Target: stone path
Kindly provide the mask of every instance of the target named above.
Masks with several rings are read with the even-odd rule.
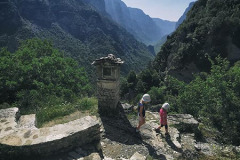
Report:
[[[198,122],[190,115],[184,114],[168,115],[169,135],[165,135],[165,130],[164,126],[160,131],[156,131],[153,129],[159,125],[159,116],[157,112],[146,112],[146,123],[140,128],[140,133],[136,133],[134,127],[138,124],[136,117],[132,116],[127,118],[125,114],[121,112],[120,115],[112,118],[104,117],[97,118],[88,116],[68,123],[39,129],[35,127],[35,115],[19,116],[17,107],[6,110],[0,110],[0,160],[2,155],[8,153],[5,151],[11,151],[11,154],[15,154],[20,157],[19,151],[31,154],[35,151],[45,155],[44,157],[31,157],[27,159],[52,160],[139,160],[152,159],[156,160],[193,159],[198,159],[199,155],[203,154],[214,158],[215,152],[214,148],[218,148],[227,153],[236,150],[239,154],[240,150],[239,147],[224,147],[217,144],[213,144],[198,141],[195,134],[198,129]],[[5,156],[3,159],[8,160]],[[11,145],[11,149],[7,147]]]
[[[132,159],[137,155],[141,155],[139,159],[145,159],[150,156],[153,159],[168,159],[189,158],[193,158],[198,156],[194,154],[195,150],[194,145],[196,145],[196,142],[194,138],[194,133],[180,133],[178,129],[173,125],[179,125],[186,129],[189,125],[197,128],[198,122],[190,115],[175,115],[169,116],[169,136],[165,136],[165,128],[162,128],[160,132],[157,132],[153,129],[158,126],[159,122],[159,114],[156,112],[146,112],[146,124],[143,125],[140,130],[140,133],[136,133],[134,128],[137,124],[137,118],[132,118],[128,119],[128,124],[124,117],[117,119],[103,119],[103,137],[101,138],[101,142],[102,150],[104,157],[106,157],[119,160]]]

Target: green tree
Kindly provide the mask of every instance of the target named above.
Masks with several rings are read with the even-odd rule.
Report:
[[[240,69],[239,62],[232,67],[230,67],[229,62],[225,59],[220,58],[216,58],[216,62],[212,61],[211,72],[205,77],[198,76],[191,83],[180,89],[178,96],[178,100],[180,111],[183,113],[188,113],[194,115],[195,118],[200,116],[205,124],[209,124],[213,127],[217,128],[222,134],[222,140],[228,143],[239,145],[239,138],[240,134],[239,130],[240,124],[240,113],[239,115],[240,103],[239,89],[240,83]],[[231,123],[231,129],[228,127]]]
[[[135,90],[136,85],[137,81],[137,77],[135,72],[134,71],[130,71],[127,77],[128,87],[129,88],[133,90]]]
[[[0,91],[0,103],[6,102],[11,103],[17,102],[21,106],[27,107],[33,105],[38,105],[34,102],[40,99],[51,95],[52,96],[62,97],[66,100],[70,101],[74,96],[79,96],[88,94],[90,87],[86,73],[83,68],[80,68],[76,61],[70,58],[64,56],[63,54],[53,47],[51,43],[45,40],[43,41],[39,39],[34,38],[22,42],[18,50],[14,53],[9,53],[6,49],[2,49],[0,53],[1,54],[0,73],[0,84],[1,82]]]

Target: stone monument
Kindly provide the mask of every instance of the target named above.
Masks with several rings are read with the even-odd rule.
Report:
[[[97,72],[97,85],[98,105],[98,110],[101,115],[111,115],[111,113],[115,113],[117,111],[117,107],[119,100],[120,72],[120,67],[124,62],[119,58],[115,58],[114,54],[110,54],[106,57],[103,57],[94,61],[92,64],[96,66]]]

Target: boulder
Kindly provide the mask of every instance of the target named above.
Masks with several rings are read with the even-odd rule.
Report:
[[[193,118],[193,116],[189,114],[176,114],[172,115],[168,115],[168,120],[169,124],[173,124],[180,132],[187,132],[192,133],[199,129],[198,128],[199,122]]]
[[[135,154],[129,159],[132,160],[145,160],[146,158],[142,155],[137,152],[133,153]]]

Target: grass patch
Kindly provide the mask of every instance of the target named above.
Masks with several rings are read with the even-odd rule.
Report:
[[[65,102],[65,103],[58,104],[49,106],[44,108],[40,108],[37,112],[36,114],[37,120],[37,126],[40,127],[45,126],[43,125],[49,122],[52,121],[51,123],[55,121],[57,124],[62,123],[66,123],[66,116],[65,118],[63,117],[78,111],[80,112],[84,112],[88,113],[85,115],[97,115],[97,104],[98,102],[96,98],[89,98],[85,97],[85,98],[78,99],[77,101],[70,103]],[[69,121],[73,120],[70,117]]]
[[[75,98],[71,103],[69,102],[63,101],[63,99],[59,97],[51,96],[47,96],[44,100],[40,98],[39,99],[35,104],[39,104],[34,106],[29,107],[25,107],[25,108],[18,104],[16,104],[10,105],[6,103],[0,104],[0,109],[4,109],[14,107],[18,107],[20,110],[21,115],[34,114],[36,114],[37,123],[37,127],[39,128],[41,127],[52,126],[56,124],[66,123],[67,122],[80,118],[84,116],[91,115],[98,116],[98,102],[97,98],[93,97]]]
[[[79,119],[88,115],[89,115],[88,113],[84,113],[79,111],[76,111],[68,115],[61,117],[55,118],[55,119],[48,122],[42,123],[44,124],[40,127],[49,127],[53,126],[57,124],[61,124],[76,120],[77,119]]]
[[[86,111],[91,114],[89,115],[97,115],[98,109],[98,100],[95,98],[91,97],[91,98],[86,97],[81,99],[80,99],[76,102],[75,106],[77,110],[78,109],[80,111]]]
[[[43,109],[38,110],[36,115],[37,121],[37,123],[38,127],[42,127],[42,125],[46,122],[53,120],[59,117],[62,117],[69,114],[74,112],[75,111],[76,111],[75,107],[73,105],[69,104],[60,104],[62,105],[57,105],[43,108]]]

